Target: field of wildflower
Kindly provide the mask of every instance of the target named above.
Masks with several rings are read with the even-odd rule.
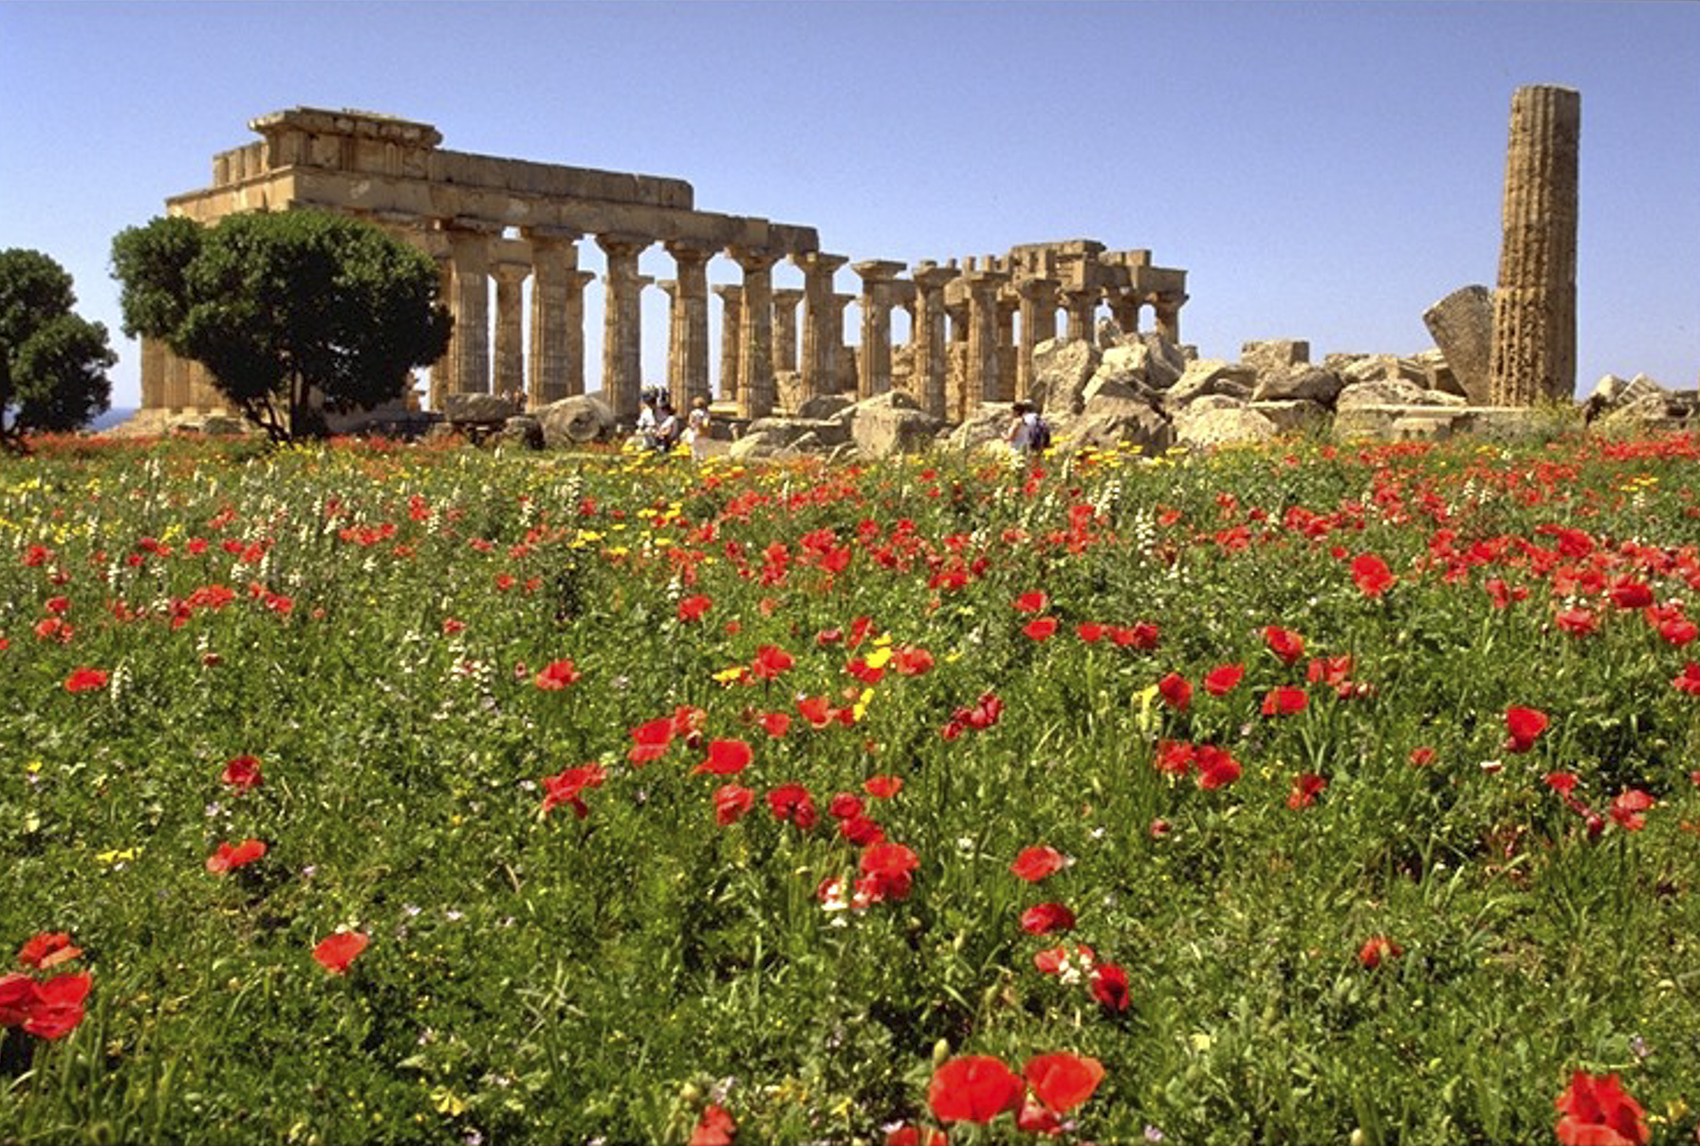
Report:
[[[357,443],[273,451],[236,443],[53,441],[0,464],[0,1142],[379,1143],[1646,1143],[1692,1139],[1700,1089],[1700,508],[1695,440],[1331,447],[1314,443],[1155,462],[1112,453],[1022,461],[951,454],[862,466],[732,464],[614,453],[558,456]]]

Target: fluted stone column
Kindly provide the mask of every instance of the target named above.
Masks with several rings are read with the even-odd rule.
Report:
[[[454,325],[451,348],[455,393],[488,393],[490,389],[489,298],[489,239],[500,232],[499,226],[481,221],[456,218],[449,223],[448,231],[453,269],[452,301]]]
[[[947,416],[947,364],[945,350],[944,286],[958,274],[954,269],[941,267],[929,261],[916,264],[910,271],[916,290],[915,315],[912,327],[913,393],[926,413],[941,419]]]
[[[191,384],[190,379],[190,361],[173,354],[168,354],[164,376],[164,404],[166,408],[176,410],[186,409],[189,405]]]
[[[1096,340],[1095,313],[1100,293],[1097,287],[1082,289],[1070,289],[1063,292],[1064,303],[1069,316],[1067,336],[1070,341],[1082,340],[1094,345]]]
[[[676,261],[677,275],[670,315],[668,386],[675,409],[686,411],[696,397],[710,398],[707,263],[715,250],[703,244],[680,240],[666,243],[666,248]]]
[[[1140,299],[1137,292],[1123,291],[1115,294],[1110,301],[1112,316],[1125,336],[1134,336],[1138,334],[1139,321]]]
[[[1570,401],[1575,387],[1575,294],[1580,96],[1575,90],[1550,86],[1519,87],[1513,98],[1502,212],[1502,239],[1494,313],[1494,339],[1489,391],[1493,405],[1528,406],[1540,401]]]
[[[858,399],[863,400],[888,391],[891,384],[890,292],[887,286],[904,267],[902,263],[883,260],[870,260],[853,264],[852,269],[863,281],[863,290],[860,297],[861,315],[861,341],[859,358]]]
[[[1017,386],[1017,375],[1019,367],[1019,352],[1016,344],[1015,317],[1019,308],[1019,300],[1008,285],[1008,275],[996,298],[997,361],[996,388],[993,401],[1013,401]]]
[[[533,270],[528,379],[528,404],[533,407],[545,405],[582,391],[583,332],[582,327],[582,286],[575,289],[570,279],[578,275],[576,242],[582,233],[561,228],[529,227],[521,231],[532,247]],[[578,367],[578,389],[569,389],[570,363],[575,342]],[[579,312],[576,324],[571,323],[569,292],[578,294]]]
[[[828,298],[827,315],[829,329],[825,332],[835,350],[833,355],[834,371],[832,393],[853,393],[858,382],[856,378],[846,381],[844,376],[850,372],[847,365],[849,360],[844,333],[844,313],[847,306],[858,300],[858,296],[846,293],[834,293]]]
[[[1164,292],[1156,295],[1153,300],[1154,326],[1155,332],[1171,343],[1179,345],[1181,340],[1179,316],[1181,308],[1189,296],[1183,293]]]
[[[596,280],[596,274],[588,271],[570,271],[567,276],[566,315],[563,324],[566,335],[566,387],[568,396],[580,395],[586,392],[584,323],[584,288]]]
[[[776,390],[773,373],[773,316],[771,270],[783,253],[775,251],[732,247],[726,252],[743,270],[743,317],[739,356],[740,414],[751,419],[771,415],[776,405]]]
[[[966,274],[969,296],[968,337],[968,365],[964,390],[965,411],[972,411],[983,402],[995,399],[998,389],[999,366],[997,316],[999,288],[1010,280],[1008,274],[995,271],[975,270]]]
[[[607,257],[602,386],[603,394],[617,419],[634,419],[639,411],[642,383],[641,340],[641,289],[654,280],[638,273],[638,257],[654,241],[646,237],[620,234],[604,234],[595,239]]]
[[[442,354],[431,366],[428,388],[429,403],[432,410],[441,411],[447,394],[455,392],[453,381],[454,353],[453,332],[451,328],[451,337]],[[452,315],[454,311],[454,276],[452,256],[448,251],[433,255],[439,274],[439,296],[449,308]]]
[[[523,282],[530,272],[530,265],[513,262],[498,262],[493,269],[496,286],[497,320],[496,325],[494,391],[499,394],[525,395],[524,352],[522,337]]]
[[[847,257],[816,252],[792,255],[791,261],[804,272],[804,308],[802,332],[802,391],[806,399],[837,391],[837,351],[842,339],[831,337],[834,288],[834,272],[848,261]]]
[[[1046,278],[1032,278],[1017,283],[1021,320],[1021,339],[1017,359],[1015,399],[1029,401],[1033,392],[1033,354],[1039,343],[1056,337],[1057,294],[1060,285],[1057,280]]]
[[[806,296],[803,290],[786,288],[772,290],[773,310],[773,368],[776,374],[782,372],[796,372],[798,368],[797,321],[798,304]]]
[[[165,360],[169,352],[163,341],[143,336],[140,341],[141,361],[141,403],[144,410],[164,407]]]
[[[719,397],[722,402],[740,402],[740,358],[742,341],[743,301],[742,287],[735,285],[717,285],[711,289],[723,302],[721,330]]]

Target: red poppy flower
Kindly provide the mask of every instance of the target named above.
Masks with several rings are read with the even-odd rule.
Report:
[[[1019,1106],[1024,1090],[1022,1080],[997,1058],[988,1056],[963,1056],[946,1061],[933,1073],[928,1092],[929,1106],[934,1116],[943,1121],[963,1121],[984,1124],[1006,1111],[1013,1111]]]
[[[1028,882],[1039,882],[1065,867],[1069,862],[1062,854],[1052,847],[1046,845],[1025,848],[1021,851],[1011,866],[1012,872],[1019,878]]]
[[[1700,696],[1700,663],[1692,662],[1686,662],[1683,672],[1672,680],[1672,686],[1686,694]]]
[[[79,957],[82,953],[81,949],[73,946],[69,932],[42,932],[35,935],[20,948],[16,958],[23,967],[45,970]]]
[[[1159,741],[1153,765],[1161,772],[1175,776],[1185,776],[1190,772],[1196,760],[1196,749],[1192,744],[1184,742]]]
[[[829,801],[828,812],[834,819],[841,820],[853,819],[861,815],[864,809],[863,803],[860,798],[851,793],[837,793]]]
[[[1266,716],[1291,715],[1304,711],[1308,703],[1308,695],[1304,689],[1292,686],[1278,686],[1266,694],[1262,706],[1262,714]]]
[[[1554,1128],[1560,1146],[1646,1146],[1651,1137],[1642,1107],[1621,1088],[1616,1073],[1601,1078],[1576,1070],[1569,1085],[1554,1102],[1561,1116]]]
[[[1023,1074],[1036,1095],[1048,1108],[1058,1113],[1064,1113],[1081,1105],[1088,1100],[1104,1077],[1103,1066],[1094,1058],[1063,1053],[1034,1056],[1023,1066]]]
[[[866,684],[873,685],[883,679],[884,668],[871,666],[863,658],[857,658],[846,664],[846,672]]]
[[[1028,1093],[1024,1098],[1015,1119],[1017,1129],[1024,1133],[1050,1137],[1061,1134],[1063,1130],[1063,1120],[1054,1112],[1048,1109],[1032,1095]]]
[[[359,932],[337,932],[321,941],[314,949],[313,958],[328,972],[338,975],[346,973],[352,963],[369,945],[369,937]]]
[[[1561,771],[1549,773],[1543,779],[1549,788],[1563,796],[1570,796],[1580,780],[1575,774]]]
[[[1638,789],[1630,788],[1621,793],[1612,800],[1610,813],[1613,819],[1624,831],[1640,831],[1645,826],[1644,812],[1655,806],[1656,801],[1647,793]]]
[[[1402,956],[1403,948],[1385,936],[1377,935],[1366,940],[1358,952],[1358,960],[1363,967],[1370,970],[1376,970],[1382,963]]]
[[[869,846],[862,854],[860,865],[864,878],[857,883],[858,891],[867,895],[871,902],[878,902],[888,899],[900,900],[907,896],[911,887],[912,873],[919,865],[919,859],[912,850],[900,844],[881,842]]]
[[[1048,607],[1049,601],[1048,595],[1041,591],[1030,591],[1019,596],[1013,601],[1013,606],[1017,611],[1030,614],[1036,614],[1041,613]]]
[[[1044,641],[1054,634],[1059,625],[1055,617],[1041,617],[1031,621],[1023,627],[1023,634],[1036,641]]]
[[[1423,746],[1412,749],[1408,758],[1410,765],[1417,767],[1426,767],[1432,764],[1438,754],[1432,747]]]
[[[829,725],[836,716],[836,711],[826,696],[812,696],[803,698],[797,702],[798,711],[809,724],[816,728],[823,728]]]
[[[930,1129],[924,1129],[910,1123],[895,1128],[887,1132],[884,1139],[884,1146],[948,1146],[948,1136],[941,1131]]]
[[[1520,753],[1528,751],[1540,735],[1549,725],[1548,717],[1542,712],[1531,708],[1513,706],[1506,710],[1505,717],[1510,738],[1504,747],[1507,752]]]
[[[1303,638],[1299,634],[1272,625],[1266,627],[1263,633],[1267,647],[1279,657],[1286,664],[1293,664],[1303,656],[1305,645]]]
[[[1231,785],[1241,777],[1242,768],[1226,749],[1207,745],[1201,745],[1196,747],[1196,758],[1200,773],[1198,782],[1200,789],[1213,790]]]
[[[1658,628],[1660,635],[1667,643],[1677,647],[1685,646],[1700,636],[1700,626],[1684,617],[1675,617],[1663,621]]]
[[[863,783],[863,791],[877,799],[887,799],[893,797],[899,793],[904,785],[902,778],[895,776],[876,776],[870,778]]]
[[[782,738],[788,730],[792,720],[789,715],[782,713],[766,713],[757,717],[756,721],[771,738]]]
[[[64,683],[64,688],[69,692],[78,693],[104,689],[107,685],[109,677],[105,670],[83,667],[73,670]]]
[[[1185,712],[1190,706],[1192,695],[1192,687],[1189,681],[1177,673],[1171,672],[1160,681],[1157,687],[1165,702],[1178,711]]]
[[[688,1146],[732,1146],[736,1129],[735,1122],[729,1113],[721,1107],[711,1103],[705,1107],[691,1135]]]
[[[570,659],[564,659],[551,662],[535,676],[534,683],[537,688],[547,691],[558,691],[577,681],[581,676]]]
[[[840,835],[854,846],[864,847],[883,842],[885,838],[884,830],[875,821],[859,815],[839,822]]]
[[[1597,618],[1590,610],[1578,608],[1562,610],[1555,614],[1554,623],[1561,630],[1574,636],[1588,636],[1597,631]]]
[[[1216,667],[1203,678],[1205,690],[1215,696],[1221,696],[1231,691],[1243,678],[1245,670],[1242,664],[1227,664]]]
[[[1654,604],[1654,596],[1650,586],[1628,578],[1623,578],[1613,585],[1608,595],[1616,607],[1626,610],[1644,608]]]
[[[629,733],[635,743],[628,753],[628,760],[636,767],[665,755],[675,735],[675,726],[672,718],[664,717],[644,723]]]
[[[1084,622],[1077,625],[1076,632],[1078,637],[1083,641],[1090,644],[1099,642],[1106,635],[1106,625],[1090,622]]]
[[[677,617],[682,622],[688,623],[700,620],[712,605],[712,598],[698,594],[680,599],[677,606]]]
[[[1374,554],[1363,554],[1353,559],[1351,567],[1352,576],[1362,594],[1375,599],[1383,594],[1396,580],[1383,560]]]
[[[226,842],[221,842],[214,853],[205,860],[206,871],[219,874],[245,866],[258,860],[266,854],[268,849],[265,841],[249,838],[234,846]]]
[[[740,740],[715,740],[708,745],[708,757],[693,770],[693,774],[734,775],[744,770],[753,760],[753,751],[748,743]]]
[[[799,783],[787,783],[768,792],[766,799],[775,818],[783,822],[790,822],[800,829],[807,831],[815,825],[818,818],[816,808],[806,788]]]
[[[84,1002],[92,985],[92,975],[85,973],[58,975],[44,982],[32,984],[34,994],[20,1023],[26,1032],[40,1038],[51,1040],[66,1036],[79,1025],[84,1015]]]
[[[1073,912],[1061,903],[1040,903],[1021,914],[1020,925],[1023,931],[1033,935],[1044,935],[1056,931],[1070,930],[1075,926],[1076,918]]]
[[[1094,969],[1089,976],[1089,986],[1092,995],[1100,1004],[1113,1011],[1125,1011],[1131,1003],[1128,975],[1120,965],[1106,963]]]
[[[736,822],[752,808],[755,795],[753,791],[735,784],[728,784],[717,789],[713,794],[716,823],[721,826],[727,826]]]
[[[263,785],[263,778],[260,760],[247,754],[229,759],[221,775],[222,782],[240,791],[247,791]]]
[[[1111,628],[1110,634],[1113,642],[1120,647],[1131,647],[1140,651],[1151,651],[1158,647],[1160,640],[1160,630],[1157,625],[1147,622],[1139,622],[1132,626]]]
[[[757,678],[764,680],[773,680],[794,665],[794,659],[785,650],[772,645],[765,645],[758,648],[756,658],[752,666],[752,671]]]
[[[934,668],[935,660],[931,653],[923,648],[905,647],[897,651],[892,658],[893,669],[901,676],[917,676],[922,675]]]
[[[1348,683],[1353,666],[1353,657],[1349,655],[1334,657],[1325,657],[1312,659],[1307,667],[1306,679],[1308,683],[1324,683],[1337,687]]]
[[[1314,803],[1315,797],[1328,786],[1327,778],[1311,773],[1303,773],[1293,779],[1293,789],[1288,798],[1288,806],[1295,810],[1307,807]]]
[[[1082,972],[1090,972],[1094,966],[1095,954],[1092,948],[1080,944],[1071,952],[1065,945],[1036,952],[1033,965],[1043,974],[1057,974],[1066,981],[1075,981]]]
[[[544,778],[542,782],[546,792],[541,811],[545,816],[556,807],[564,803],[572,806],[577,818],[582,819],[588,816],[589,809],[582,799],[581,794],[584,789],[598,787],[606,781],[607,771],[599,765],[594,763],[567,769],[558,775]]]

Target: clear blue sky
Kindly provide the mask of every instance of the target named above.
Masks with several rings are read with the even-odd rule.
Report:
[[[435,124],[449,149],[686,178],[702,209],[816,226],[826,251],[907,262],[1000,252],[1017,243],[1076,237],[1153,250],[1154,262],[1191,272],[1182,335],[1206,356],[1233,358],[1250,338],[1306,337],[1314,351],[1418,352],[1431,346],[1421,311],[1458,285],[1495,282],[1509,102],[1518,85],[1556,83],[1582,92],[1578,386],[1583,394],[1607,371],[1693,388],[1700,364],[1700,11],[1696,3],[523,3],[94,3],[12,0],[0,5],[0,246],[42,249],[74,274],[81,314],[107,323],[122,359],[113,373],[117,406],[139,401],[138,348],[123,337],[108,257],[113,234],[162,213],[165,197],[208,185],[213,153],[250,142],[249,118],[298,105],[371,109]],[[649,289],[644,304],[646,379],[664,376],[666,297]],[[671,278],[672,260],[657,246],[643,257],[643,272]],[[601,339],[592,311],[586,365],[594,387]],[[736,267],[717,258],[711,279],[737,282]],[[600,271],[602,254],[587,240],[582,265]],[[800,273],[781,269],[777,285],[800,285]],[[846,268],[837,289],[857,289]]]

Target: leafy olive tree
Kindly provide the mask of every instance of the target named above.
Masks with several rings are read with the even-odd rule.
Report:
[[[437,360],[446,348],[452,319],[438,299],[439,275],[429,256],[356,218],[306,209],[233,215],[208,228],[184,218],[158,218],[120,233],[113,242],[113,274],[121,283],[125,334],[160,338],[175,354],[204,364],[218,389],[276,441],[315,432],[312,414],[318,404],[337,412],[374,406],[402,395],[411,370]]]
[[[75,303],[71,277],[54,259],[31,249],[0,250],[0,442],[13,449],[21,448],[25,432],[76,429],[110,406],[110,383],[105,371],[117,362],[103,324],[85,320],[71,311]]]

